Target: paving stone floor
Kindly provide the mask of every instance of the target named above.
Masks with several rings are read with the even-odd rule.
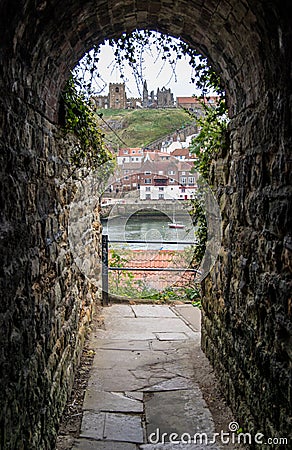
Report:
[[[214,430],[214,423],[210,412],[198,386],[193,380],[194,362],[192,356],[192,349],[200,344],[200,311],[190,305],[179,305],[171,307],[162,305],[114,305],[103,309],[105,328],[92,333],[90,345],[96,351],[83,406],[83,417],[80,436],[75,442],[73,450],[142,450],[171,449],[199,450],[203,448],[218,450],[217,444],[211,443]],[[196,433],[205,433],[209,440],[207,446],[200,444],[200,440],[186,443]],[[178,444],[171,441],[183,441]]]

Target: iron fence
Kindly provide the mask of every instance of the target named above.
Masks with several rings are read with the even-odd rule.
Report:
[[[148,267],[117,267],[109,265],[109,243],[138,244],[161,244],[161,241],[132,240],[131,239],[125,240],[114,239],[110,240],[108,239],[108,235],[102,235],[102,302],[103,306],[109,305],[109,297],[108,293],[109,289],[109,271],[124,271],[157,272],[190,272],[195,274],[200,273],[198,270],[191,268],[165,267],[167,268],[159,267],[152,268]],[[163,244],[168,245],[175,245],[180,244],[193,245],[197,242],[190,241],[163,241]]]

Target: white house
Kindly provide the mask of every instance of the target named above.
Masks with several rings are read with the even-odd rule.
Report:
[[[117,159],[117,163],[118,165],[122,165],[125,163],[140,163],[141,165],[144,156],[143,151],[141,148],[120,148],[118,154]]]
[[[158,186],[148,185],[150,186],[142,185],[140,187],[140,199],[143,200],[188,200],[194,198],[196,192],[197,186],[182,186],[178,184],[163,186]]]

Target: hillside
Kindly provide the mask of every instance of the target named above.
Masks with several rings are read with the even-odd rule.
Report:
[[[129,110],[112,110],[108,109],[98,110],[97,114],[103,113],[103,120],[99,119],[99,123],[102,127],[106,135],[106,139],[115,146],[142,147],[146,146],[151,142],[168,134],[176,131],[176,130],[192,123],[192,119],[188,113],[181,109],[151,109]],[[115,134],[104,124],[105,120],[116,132],[123,142],[121,142]]]

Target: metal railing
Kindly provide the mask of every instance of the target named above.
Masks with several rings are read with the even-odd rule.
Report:
[[[173,267],[162,268],[160,267],[155,268],[143,267],[119,267],[109,266],[109,259],[108,255],[109,249],[109,243],[143,244],[160,244],[173,245],[182,244],[193,245],[197,242],[189,241],[161,241],[131,240],[132,239],[125,240],[112,239],[109,242],[108,235],[102,235],[102,302],[103,306],[107,306],[109,303],[109,297],[108,293],[109,287],[109,271],[130,271],[153,272],[190,272],[196,274],[200,272],[195,269],[189,269]]]

